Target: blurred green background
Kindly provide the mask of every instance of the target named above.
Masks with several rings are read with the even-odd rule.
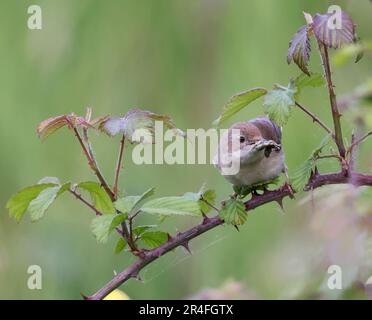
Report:
[[[179,128],[209,128],[230,96],[239,91],[257,86],[271,87],[273,83],[285,84],[300,73],[298,67],[285,63],[289,39],[304,22],[302,12],[325,12],[330,4],[340,4],[358,24],[358,34],[363,39],[372,39],[372,3],[367,0],[342,1],[274,0],[183,0],[131,1],[67,0],[43,1],[1,0],[0,5],[1,70],[0,75],[0,143],[1,147],[0,168],[0,299],[80,299],[79,293],[91,294],[112,278],[114,270],[120,271],[133,260],[127,253],[118,256],[113,253],[116,235],[105,245],[98,245],[90,231],[91,213],[66,194],[57,201],[39,223],[31,224],[27,216],[19,225],[9,217],[4,204],[18,189],[33,184],[45,176],[57,176],[63,181],[81,181],[94,179],[75,140],[65,128],[42,144],[35,131],[37,123],[48,117],[73,112],[84,115],[87,106],[92,106],[95,115],[123,115],[129,108],[138,107],[171,115]],[[282,215],[277,204],[269,204],[254,211],[239,233],[229,226],[220,227],[191,242],[192,255],[186,255],[180,248],[169,254],[142,272],[143,282],[131,280],[120,288],[133,299],[175,299],[193,296],[204,289],[226,287],[226,281],[236,281],[252,297],[276,299],[310,297],[322,288],[323,277],[327,275],[327,264],[312,265],[316,258],[323,257],[324,243],[314,247],[314,231],[307,230],[311,213],[298,204],[303,195],[298,195],[295,201],[285,200],[286,214]],[[127,194],[138,194],[155,185],[158,195],[178,195],[188,191],[197,191],[204,182],[215,190],[222,201],[231,191],[231,187],[211,165],[132,165],[129,147],[126,152],[121,184]],[[325,134],[300,111],[295,110],[283,133],[283,142],[290,173],[303,162]],[[346,93],[372,75],[372,61],[368,56],[356,65],[350,63],[334,71],[337,94]],[[119,140],[96,134],[92,138],[106,178],[112,179]],[[326,89],[310,89],[303,94],[303,102],[331,126],[331,120]],[[27,30],[27,7],[32,4],[41,5],[43,15],[43,30]],[[43,290],[27,289],[27,267],[35,264],[41,266],[43,273]],[[163,228],[172,233],[198,223],[198,219],[180,217],[167,220]],[[371,170],[371,143],[366,141],[360,153],[358,167],[363,171]],[[232,119],[243,120],[262,114],[261,99]],[[319,59],[314,42],[311,69],[320,72]],[[350,291],[336,294],[323,289],[324,296],[342,298]],[[352,125],[344,117],[345,137],[349,139]],[[334,162],[329,161],[321,168],[325,171],[337,168]],[[154,222],[154,217],[143,217],[141,222]],[[351,282],[361,276],[359,270]],[[350,297],[360,297],[353,290]],[[356,261],[352,256],[351,265],[355,266]]]

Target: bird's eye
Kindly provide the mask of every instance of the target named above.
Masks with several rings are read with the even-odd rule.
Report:
[[[245,137],[244,136],[240,136],[240,143],[244,143],[245,141]]]

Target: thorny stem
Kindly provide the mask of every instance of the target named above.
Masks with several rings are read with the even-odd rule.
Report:
[[[116,167],[115,172],[114,183],[113,192],[116,199],[118,195],[118,184],[120,172],[122,168],[123,152],[124,152],[125,142],[125,138],[124,133],[120,141],[119,153]]]
[[[326,126],[315,114],[310,111],[304,106],[296,101],[295,103],[298,108],[299,108],[312,118],[313,122],[317,122],[322,128],[330,134],[331,134],[334,139],[335,137],[335,136],[331,129]]]
[[[101,216],[102,214],[101,212],[90,203],[82,197],[79,193],[72,189],[69,189],[69,192],[75,196],[76,198],[87,206],[92,210],[94,211],[97,216]]]
[[[85,139],[88,146],[88,149],[87,147],[84,143],[78,130],[76,127],[73,127],[74,132],[81,146],[84,153],[88,160],[89,165],[90,167],[96,175],[102,186],[110,197],[113,202],[114,200],[113,193],[107,183],[97,165],[92,148],[89,141],[86,131],[88,130],[84,129],[84,139]]]
[[[217,212],[221,211],[215,206],[207,200],[206,199],[202,197],[201,200],[202,201],[207,204],[207,205],[213,209]]]
[[[122,284],[131,278],[139,279],[139,273],[142,269],[155,260],[176,248],[180,246],[187,246],[189,241],[210,230],[225,223],[217,216],[211,218],[205,217],[201,223],[183,232],[179,233],[174,237],[170,237],[166,243],[152,250],[146,251],[134,263],[118,274],[109,282],[94,294],[85,298],[91,300],[99,300],[103,298]],[[350,173],[350,177],[346,176],[343,171],[338,173],[322,174],[314,174],[305,189],[308,191],[326,185],[334,184],[351,183],[356,186],[372,186],[372,176],[358,173]],[[245,203],[246,210],[249,211],[267,203],[275,201],[280,202],[286,197],[291,195],[291,192],[286,184],[279,189],[271,191],[267,190],[264,194],[254,196]]]
[[[94,211],[97,216],[101,216],[102,214],[102,212],[101,212],[89,202],[85,199],[79,193],[72,189],[69,189],[69,192],[74,195],[77,199],[83,203],[89,208],[93,211]],[[117,233],[124,237],[124,235],[122,231],[118,228],[116,228]]]
[[[347,151],[347,153],[351,153],[353,148],[362,142],[367,138],[372,135],[372,131],[371,131],[367,133],[360,138],[352,142]]]
[[[110,198],[113,203],[116,200],[113,192],[110,188],[98,167],[98,164],[95,158],[94,154],[93,149],[89,140],[87,129],[83,129],[84,138],[86,145],[84,143],[82,139],[78,130],[74,126],[73,128],[76,136],[81,146],[91,168],[94,172],[98,178],[102,186]],[[119,232],[123,235],[132,251],[133,252],[137,252],[138,250],[133,242],[127,226],[125,220],[121,225],[123,230]],[[88,147],[87,149],[86,144]]]
[[[333,121],[334,125],[335,137],[335,141],[339,151],[341,157],[345,158],[345,148],[342,135],[342,130],[340,120],[341,115],[338,109],[336,97],[332,80],[332,75],[327,47],[322,42],[318,41],[319,50],[322,62],[324,72],[328,87],[330,101]]]

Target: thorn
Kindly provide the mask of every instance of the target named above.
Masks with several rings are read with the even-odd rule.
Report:
[[[319,167],[315,166],[313,175],[316,176],[319,174],[318,168]]]
[[[80,294],[84,300],[89,300],[89,296],[87,296],[81,292],[80,293]]]
[[[136,272],[130,275],[132,276],[129,277],[136,279],[134,280],[142,281],[142,279],[139,274],[140,273]]]
[[[167,235],[167,240],[168,242],[172,240],[173,240],[173,238],[168,232]]]
[[[182,244],[181,244],[191,256],[192,253],[191,250],[190,250],[188,241],[186,242]]]
[[[203,211],[202,213],[203,219],[202,223],[203,225],[207,224],[210,220],[210,219]]]
[[[240,231],[237,225],[234,225],[235,229],[239,232]]]
[[[279,204],[279,205],[283,213],[285,213],[284,207],[283,204],[283,199],[281,198],[275,201]]]

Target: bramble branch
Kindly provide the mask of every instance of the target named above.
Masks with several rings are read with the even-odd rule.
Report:
[[[334,86],[332,80],[332,75],[329,58],[328,51],[326,45],[318,41],[319,50],[322,62],[325,77],[327,82],[330,102],[334,126],[335,136],[335,141],[339,151],[341,157],[345,158],[345,149],[343,140],[342,131],[340,120],[341,115],[338,109],[336,97],[334,90]]]
[[[93,149],[89,140],[88,133],[86,128],[83,129],[84,142],[79,132],[76,127],[73,127],[74,132],[82,148],[82,149],[88,160],[89,165],[93,171],[96,175],[102,186],[110,198],[113,203],[116,199],[114,192],[110,188],[108,184],[102,174],[98,166],[97,160],[95,158],[94,154]],[[117,229],[117,231],[124,237],[132,251],[134,254],[138,251],[133,241],[132,242],[132,237],[125,221],[121,225],[123,230]]]
[[[102,186],[110,197],[113,202],[115,200],[114,195],[112,191],[108,185],[106,181],[98,167],[97,163],[95,159],[93,151],[88,138],[86,130],[84,130],[84,137],[88,145],[88,149],[84,143],[82,138],[77,128],[73,126],[73,130],[86,157],[88,161],[90,167],[96,175]]]
[[[94,212],[97,216],[101,216],[103,214],[97,208],[84,198],[83,197],[83,196],[74,190],[73,189],[69,189],[69,192],[75,196],[75,198],[82,202],[84,204]],[[118,234],[125,238],[124,234],[123,233],[119,228],[115,228]]]
[[[122,170],[122,163],[124,150],[125,144],[125,136],[124,133],[120,141],[119,153],[116,167],[115,172],[114,183],[113,192],[116,199],[118,195],[118,184],[121,168]]]
[[[307,109],[307,108],[296,101],[295,104],[295,105],[303,111],[312,118],[313,122],[315,122],[317,123],[325,130],[330,134],[331,134],[334,139],[335,137],[335,136],[331,129],[326,126],[317,116]]]
[[[370,136],[372,135],[372,131],[371,131],[367,133],[360,138],[352,142],[347,151],[347,153],[351,153],[352,149],[356,146],[358,145]]]
[[[109,282],[94,294],[85,298],[89,300],[100,300],[131,278],[140,279],[139,273],[142,269],[155,260],[176,248],[183,245],[187,250],[189,241],[210,230],[224,223],[218,216],[210,217],[204,217],[203,221],[199,224],[186,231],[178,233],[174,238],[170,236],[168,241],[164,244],[152,250],[144,251],[142,256],[137,259],[138,260],[118,274]],[[367,175],[353,172],[346,176],[344,172],[338,173],[322,174],[314,173],[305,189],[308,191],[325,185],[336,184],[351,183],[357,186],[372,186],[372,175]],[[275,201],[280,204],[284,198],[291,195],[291,191],[286,184],[279,189],[271,191],[267,190],[261,195],[253,195],[252,198],[245,203],[246,210],[250,211],[262,205]]]

